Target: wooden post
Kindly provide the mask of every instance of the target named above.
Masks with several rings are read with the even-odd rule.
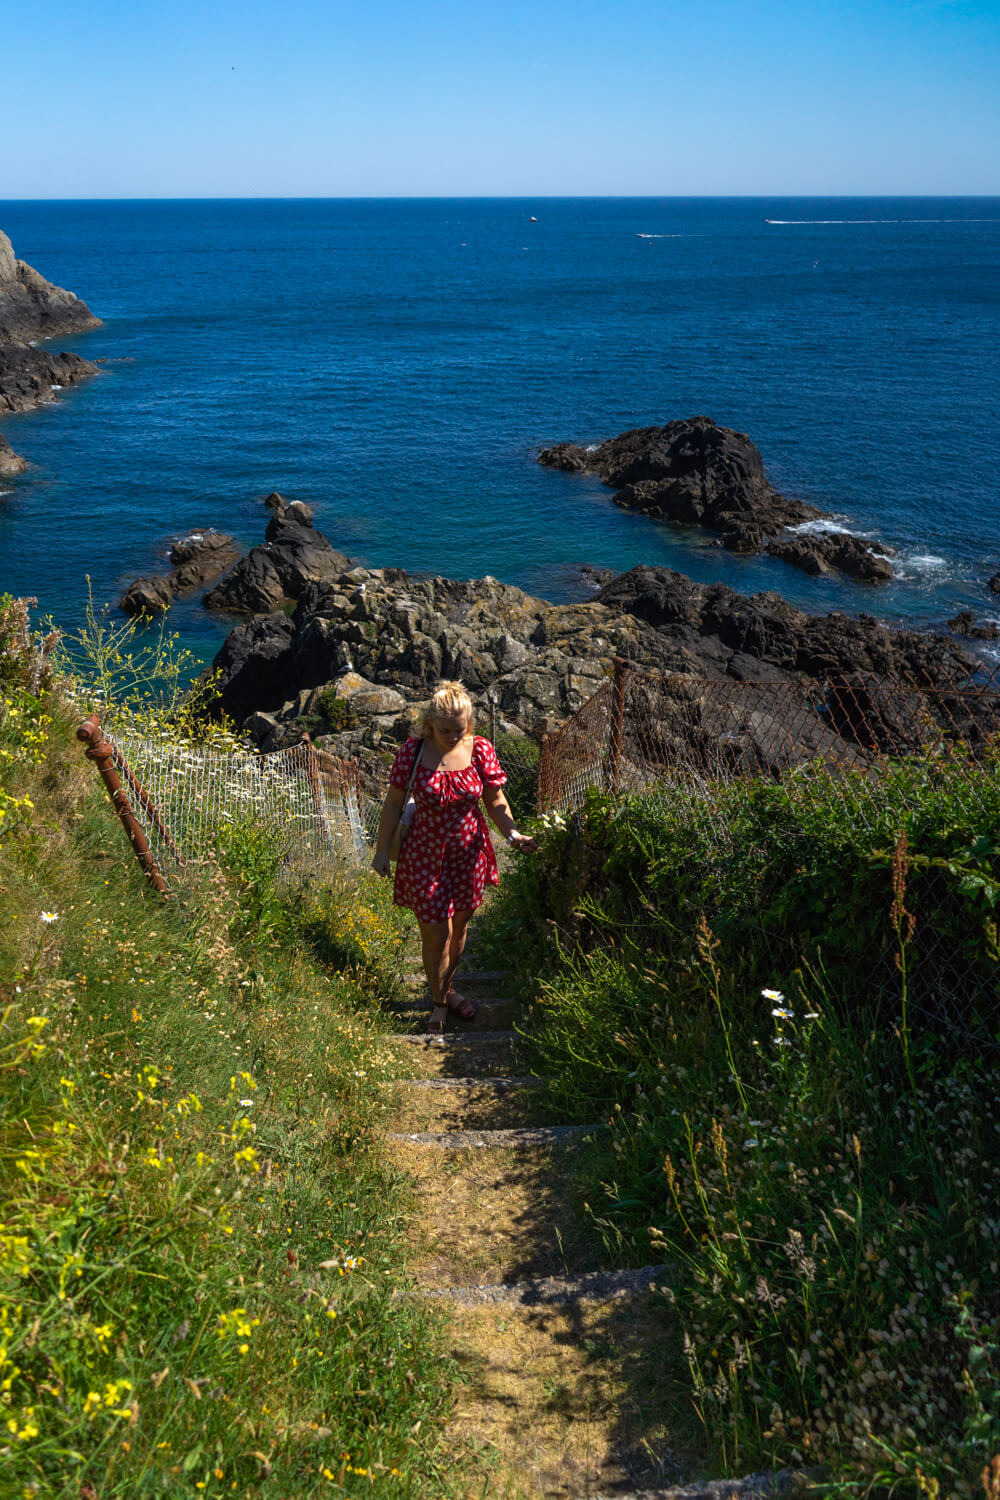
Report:
[[[181,868],[187,865],[187,860],[176,845],[156,806],[152,801],[118,748],[112,746],[113,763],[125,778],[134,796]]]
[[[627,680],[629,665],[622,657],[614,657],[610,732],[606,780],[607,790],[615,796],[619,790]]]
[[[103,736],[97,714],[93,713],[78,728],[76,737],[87,745],[85,756],[94,762],[143,872],[156,891],[167,899],[172,898],[166,881],[156,862],[144,833],[134,814],[113,763],[113,748]]]
[[[551,793],[551,743],[548,733],[543,733],[541,737],[539,761],[536,788],[536,813],[540,815],[547,810]]]

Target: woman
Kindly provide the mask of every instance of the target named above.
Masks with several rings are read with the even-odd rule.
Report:
[[[480,803],[512,849],[535,850],[535,840],[518,832],[502,788],[507,778],[489,741],[473,734],[473,705],[461,682],[441,682],[419,720],[416,736],[408,738],[395,758],[380,819],[372,867],[381,877],[390,875],[389,842],[401,814],[416,756],[420,755],[411,789],[417,810],[396,865],[394,904],[410,907],[417,917],[421,936],[423,964],[433,1003],[428,1032],[442,1036],[448,1011],[465,1021],[475,1018],[475,1007],[452,987],[472,913],[481,904],[485,884],[498,885],[497,862]]]

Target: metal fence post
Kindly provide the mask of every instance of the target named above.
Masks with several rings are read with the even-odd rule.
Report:
[[[551,762],[551,746],[549,734],[544,732],[541,736],[536,788],[536,813],[540,815],[547,810],[550,798]]]
[[[606,778],[606,788],[612,795],[616,795],[619,789],[623,732],[629,664],[624,658],[614,657],[614,663],[609,744]]]
[[[156,891],[169,900],[171,895],[165,879],[156,862],[144,833],[132,809],[113,763],[113,748],[103,736],[97,714],[93,713],[77,728],[77,738],[87,745],[85,756],[94,762],[143,872]]]

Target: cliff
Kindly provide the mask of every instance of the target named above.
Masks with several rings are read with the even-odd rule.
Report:
[[[25,411],[52,399],[52,389],[69,386],[96,373],[97,366],[75,354],[54,352],[35,347],[37,342],[90,329],[101,325],[84,302],[69,291],[50,283],[31,266],[16,258],[10,239],[0,230],[0,415]]]

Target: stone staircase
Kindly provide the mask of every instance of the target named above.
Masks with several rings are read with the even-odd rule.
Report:
[[[672,1437],[670,1421],[680,1398],[662,1369],[662,1302],[652,1318],[654,1287],[665,1280],[662,1266],[623,1271],[609,1270],[575,1200],[571,1154],[602,1125],[550,1125],[540,1118],[540,1083],[515,1071],[515,1003],[503,997],[506,974],[463,967],[458,986],[478,1007],[477,1019],[466,1024],[450,1016],[444,1039],[428,1039],[421,1031],[429,1011],[421,975],[409,976],[409,998],[395,1005],[401,1029],[389,1040],[409,1078],[399,1084],[389,1151],[414,1184],[416,1207],[412,1269],[419,1293],[453,1306],[454,1353],[465,1377],[444,1438],[449,1451],[471,1477],[463,1493],[516,1500],[550,1497],[676,1493],[655,1488],[690,1471],[690,1456]]]

